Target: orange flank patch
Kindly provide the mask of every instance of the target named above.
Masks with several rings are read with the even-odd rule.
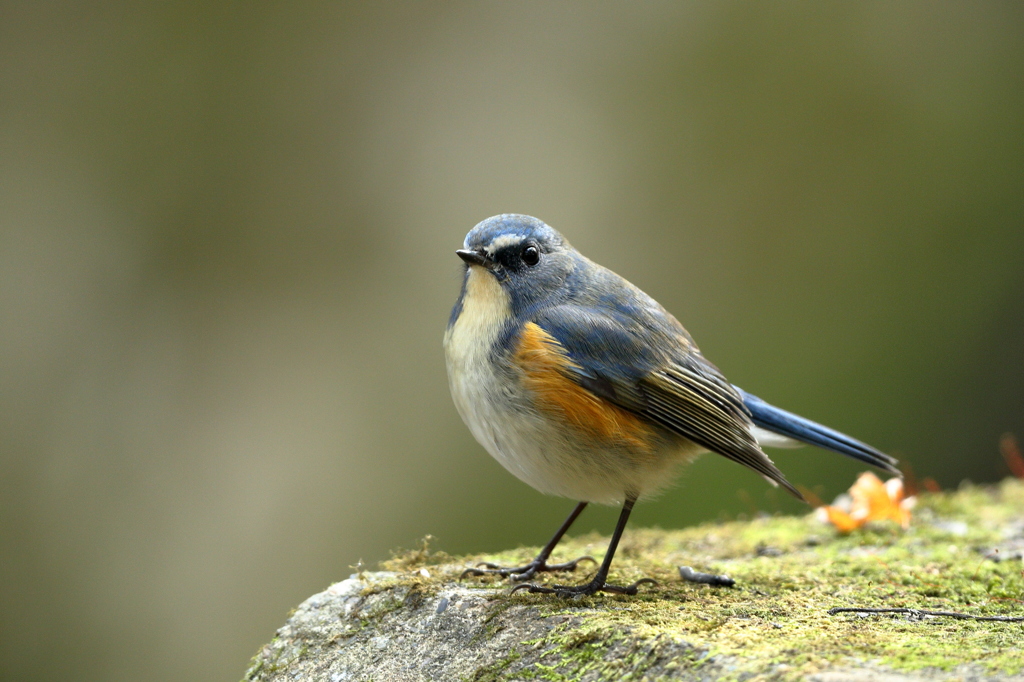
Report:
[[[652,453],[655,434],[652,429],[636,416],[585,389],[570,378],[569,371],[576,367],[558,341],[536,324],[528,321],[524,326],[514,360],[522,370],[524,384],[536,394],[538,407],[549,414],[565,420],[595,439],[615,443],[642,452]]]

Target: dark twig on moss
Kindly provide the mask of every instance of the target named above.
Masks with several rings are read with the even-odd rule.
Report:
[[[688,566],[682,566],[678,568],[681,578],[686,581],[717,586],[733,587],[735,583],[733,579],[725,575],[720,575],[704,573],[696,571]]]
[[[926,616],[937,617],[946,617],[963,620],[1009,622],[1024,622],[1024,616],[981,616],[957,612],[943,611],[935,611],[907,608],[871,608],[849,607],[837,607],[829,610],[829,615],[833,615],[846,612],[850,613],[879,614],[891,613],[896,614],[907,614],[911,619],[918,620]]]

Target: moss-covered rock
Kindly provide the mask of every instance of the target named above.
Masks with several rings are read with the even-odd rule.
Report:
[[[627,529],[612,569],[612,580],[623,584],[648,575],[660,583],[636,596],[600,595],[573,600],[519,592],[510,597],[508,585],[493,578],[456,580],[465,567],[484,560],[513,566],[532,557],[538,548],[454,559],[422,548],[385,562],[384,571],[354,575],[305,601],[254,659],[245,680],[274,680],[518,680],[817,679],[824,681],[875,679],[1024,679],[1024,624],[909,615],[828,614],[833,607],[902,607],[986,616],[1024,616],[1024,481],[1009,480],[994,488],[966,486],[958,492],[924,495],[908,531],[886,525],[841,536],[808,515],[706,525],[683,530]],[[729,575],[737,581],[733,589],[682,582],[677,572],[680,564]],[[601,553],[608,539],[592,535],[565,540],[556,553],[559,558]],[[583,576],[561,576],[563,582],[580,581]]]

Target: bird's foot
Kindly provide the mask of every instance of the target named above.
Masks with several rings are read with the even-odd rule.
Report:
[[[503,578],[509,578],[516,583],[529,580],[541,572],[574,572],[579,562],[584,561],[596,562],[595,558],[588,556],[583,556],[569,562],[558,564],[548,564],[544,559],[535,559],[526,565],[518,567],[502,567],[495,564],[484,562],[479,564],[475,567],[466,569],[460,576],[459,581],[468,576],[478,577],[488,575],[497,575]]]
[[[517,585],[512,589],[511,594],[523,589],[531,593],[553,594],[567,598],[590,595],[602,592],[630,595],[636,595],[638,586],[644,584],[658,585],[655,580],[648,578],[641,579],[628,586],[622,586],[609,584],[602,579],[595,579],[585,584],[574,586],[554,585],[549,587],[525,583]]]

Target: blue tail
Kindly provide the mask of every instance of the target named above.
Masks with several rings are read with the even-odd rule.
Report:
[[[755,425],[778,434],[848,456],[899,476],[901,472],[896,468],[897,460],[866,444],[841,433],[794,414],[773,406],[735,386],[739,392],[745,405],[751,413],[751,419]]]

